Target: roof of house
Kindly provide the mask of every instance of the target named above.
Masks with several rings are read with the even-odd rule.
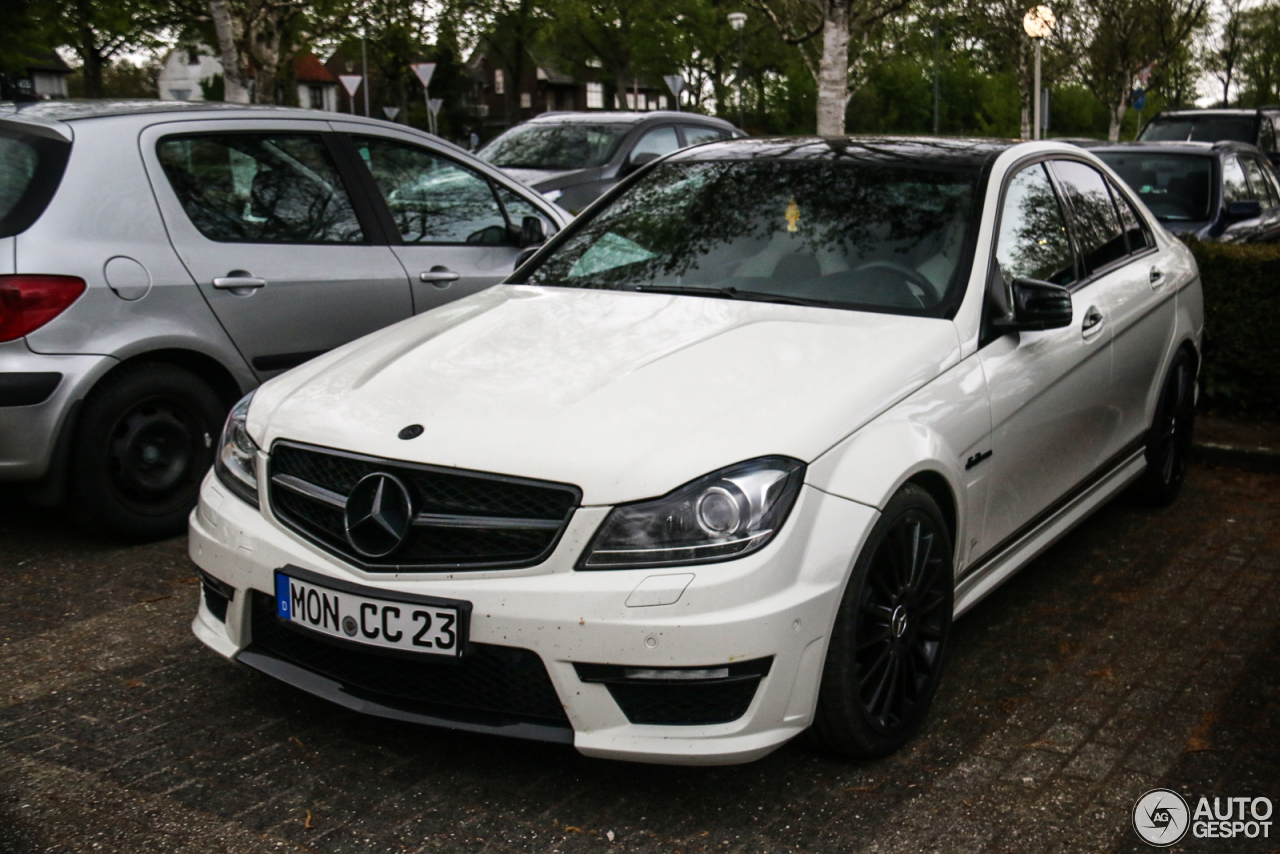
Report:
[[[337,84],[337,79],[321,62],[319,58],[312,53],[308,52],[296,55],[293,59],[293,68],[295,81],[301,83]]]
[[[26,66],[28,73],[35,71],[44,71],[69,74],[73,71],[55,51],[32,52],[26,56]]]

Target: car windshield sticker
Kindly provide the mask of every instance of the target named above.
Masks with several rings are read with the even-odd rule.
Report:
[[[799,208],[793,195],[785,212],[785,218],[788,224],[787,228],[788,232],[796,232],[798,228],[797,224],[800,217]]]
[[[652,259],[657,256],[630,239],[609,231],[584,253],[572,267],[567,275],[572,278],[594,275],[604,271]]]

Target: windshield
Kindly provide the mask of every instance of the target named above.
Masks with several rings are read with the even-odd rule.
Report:
[[[1252,144],[1256,142],[1256,119],[1251,116],[1224,116],[1206,115],[1195,117],[1182,117],[1154,120],[1142,131],[1139,141],[1199,141],[1203,142],[1236,141]]]
[[[1213,181],[1213,158],[1208,156],[1175,154],[1096,152],[1139,196],[1157,218],[1164,221],[1203,221],[1210,219]]]
[[[525,125],[514,128],[496,138],[478,152],[479,157],[499,167],[553,170],[573,170],[600,166],[609,160],[618,142],[631,128],[630,124],[567,124],[556,125]]]
[[[662,165],[582,226],[527,279],[529,284],[583,288],[650,291],[923,314],[940,305],[963,272],[959,269],[976,191],[977,169],[946,171],[867,164],[804,161],[672,162]]]

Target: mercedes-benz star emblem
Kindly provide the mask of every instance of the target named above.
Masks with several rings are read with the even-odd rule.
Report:
[[[402,482],[392,475],[378,472],[366,476],[358,482],[347,498],[344,511],[344,520],[347,538],[354,549],[364,557],[379,558],[389,555],[399,547],[408,534],[413,518],[412,503],[407,489]]]

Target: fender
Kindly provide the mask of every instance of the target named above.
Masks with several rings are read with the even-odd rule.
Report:
[[[981,464],[989,450],[991,427],[986,381],[977,356],[970,356],[821,455],[810,465],[806,482],[818,489],[881,510],[904,483],[922,474],[940,477],[950,491],[955,514],[956,570],[962,566],[970,523],[970,509],[983,507],[989,467]],[[966,459],[980,458],[966,470]],[[972,525],[981,527],[981,518],[975,518]]]

